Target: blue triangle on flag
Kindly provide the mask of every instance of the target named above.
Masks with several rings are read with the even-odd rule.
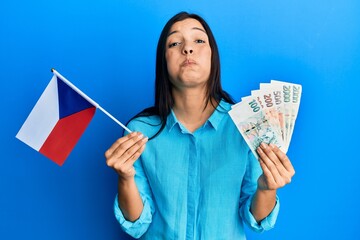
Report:
[[[59,114],[60,119],[81,111],[88,108],[95,107],[84,98],[60,79],[57,77],[58,88],[59,108]]]

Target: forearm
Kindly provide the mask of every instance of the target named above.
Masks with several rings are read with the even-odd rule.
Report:
[[[137,220],[140,216],[142,212],[143,208],[143,203],[139,192],[135,182],[134,178],[128,179],[129,180],[124,180],[119,177],[118,184],[118,200],[119,206],[126,220],[133,222]]]
[[[259,222],[268,216],[271,212],[275,206],[276,202],[276,190],[260,190],[258,189],[253,197],[250,210],[257,222]]]

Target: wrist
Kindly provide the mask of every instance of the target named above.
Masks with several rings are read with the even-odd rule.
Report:
[[[266,189],[257,188],[256,193],[257,191],[257,194],[269,196],[276,196],[276,190],[270,189],[272,190]]]
[[[135,181],[134,176],[130,177],[124,177],[119,175],[118,178],[118,183],[119,187],[124,188],[128,188],[134,185],[135,185]]]
[[[255,192],[255,197],[258,201],[259,200],[266,202],[271,205],[275,205],[276,201],[276,190],[265,190],[257,189],[256,194]]]

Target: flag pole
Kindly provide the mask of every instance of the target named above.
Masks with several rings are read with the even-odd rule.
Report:
[[[115,118],[108,112],[104,109],[97,103],[89,97],[74,85],[59,73],[53,68],[50,70],[63,81],[70,87],[89,102],[104,113],[105,114],[118,124],[125,130],[129,133],[133,132],[129,129],[123,124]]]

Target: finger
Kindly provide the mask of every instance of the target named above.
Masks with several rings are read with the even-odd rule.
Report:
[[[132,168],[135,162],[137,161],[144,150],[146,145],[145,144],[143,145],[130,157],[125,161],[123,162],[121,167],[125,169],[125,171],[127,171],[126,169]],[[147,140],[145,139],[142,141],[146,142]]]
[[[265,148],[263,145],[265,144],[262,144],[262,148],[259,149],[267,148],[263,151],[266,152],[264,156],[262,156],[265,163],[269,164],[273,163],[278,171],[272,171],[272,167],[268,165],[269,168],[272,172],[273,176],[275,180],[278,184],[278,187],[281,187],[291,182],[291,179],[293,174],[286,169],[281,161],[277,155],[272,151],[276,149],[277,150],[281,152],[280,149],[275,146],[276,145],[271,144],[268,146],[265,145]],[[269,158],[270,162],[267,162],[267,158]]]
[[[261,167],[263,171],[263,173],[266,179],[266,181],[269,187],[270,184],[271,185],[275,185],[276,183],[276,182],[271,172],[262,159],[259,159],[259,162]]]
[[[270,144],[270,146],[277,157],[281,163],[290,175],[292,176],[296,173],[295,172],[293,165],[292,166],[291,162],[285,153],[281,151],[278,147],[272,144]]]
[[[140,156],[144,150],[146,145],[146,143],[148,140],[148,138],[143,138],[135,144],[124,153],[124,157],[125,161],[123,161],[127,164],[133,165],[134,163]]]
[[[267,154],[277,167],[279,172],[282,177],[285,184],[289,183],[291,182],[291,178],[294,174],[294,169],[293,169],[291,164],[289,160],[287,163],[284,159],[284,158],[288,159],[285,153],[282,152],[278,147],[271,143],[270,142],[268,149],[269,150],[268,154]],[[290,167],[289,165],[290,163]]]
[[[265,153],[263,148],[261,147],[260,146],[257,150],[259,154],[260,158],[260,159],[268,169],[274,179],[277,184],[282,185],[283,185],[283,177],[281,174],[281,166],[275,165],[273,160],[270,159],[266,153]],[[268,148],[268,147],[269,146],[265,147]],[[288,177],[286,176],[285,176],[286,178]]]
[[[124,161],[118,161],[114,163],[114,167],[113,168],[122,176],[131,176],[135,174],[135,170],[133,166],[135,161],[138,160],[138,159],[145,148],[145,144],[143,144],[138,151],[135,152],[131,157]],[[143,142],[146,142],[147,140],[148,139],[143,139]]]
[[[134,176],[135,174],[135,170],[134,166],[127,164],[122,164],[116,163],[114,166],[114,170],[120,175],[118,176],[125,177]]]
[[[260,148],[261,148],[268,158],[269,159],[273,162],[274,165],[278,167],[278,166],[282,165],[280,160],[279,160],[277,156],[273,151],[273,147],[272,149],[271,145],[272,144],[268,145],[263,142],[263,143],[260,144]]]
[[[130,138],[120,144],[107,159],[107,164],[108,166],[112,166],[117,162],[124,162],[134,154],[137,150],[137,149],[141,147],[144,143],[141,143],[141,140],[144,139],[142,134],[138,134],[133,137]]]
[[[277,156],[272,150],[272,148],[268,145],[264,143],[261,143],[259,149],[262,150],[263,155],[263,159],[268,166],[268,167],[272,165],[273,164],[277,169],[277,170],[281,171],[285,170]]]
[[[116,147],[112,154],[118,156],[118,157],[122,155],[138,142],[142,140],[144,137],[144,135],[140,133],[138,133],[134,136],[130,137],[124,141],[119,145]]]
[[[112,155],[116,148],[121,144],[131,138],[134,137],[140,133],[134,132],[131,133],[125,136],[120,138],[112,144],[112,145],[105,153],[105,157],[108,158]]]
[[[282,157],[286,157],[286,156],[278,147],[271,143],[272,144],[269,144],[267,148],[264,150],[271,161],[274,163],[278,170],[280,174],[284,179],[286,183],[289,183],[291,180],[292,174],[293,176],[292,171],[289,171],[286,167],[286,163],[284,166],[284,163],[281,158]],[[265,145],[266,147],[266,144],[262,144],[261,146]],[[292,164],[289,161],[290,165]]]

